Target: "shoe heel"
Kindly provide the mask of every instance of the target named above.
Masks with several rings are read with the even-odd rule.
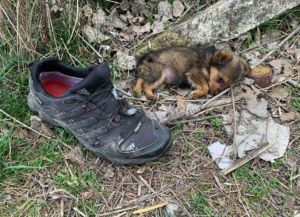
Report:
[[[28,106],[29,106],[31,110],[36,112],[39,113],[39,117],[44,121],[51,125],[56,126],[62,126],[59,123],[45,113],[40,111],[42,110],[41,109],[39,104],[36,99],[32,96],[32,93],[29,93],[28,98]]]

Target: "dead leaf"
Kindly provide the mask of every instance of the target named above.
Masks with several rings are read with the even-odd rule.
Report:
[[[130,26],[129,27],[119,33],[120,38],[121,37],[126,41],[132,41],[134,38],[133,28],[134,27]]]
[[[158,15],[159,17],[163,17],[164,16],[168,18],[168,20],[173,18],[172,11],[172,5],[167,1],[163,1],[159,3],[158,6]]]
[[[28,131],[25,129],[20,129],[18,132],[19,139],[20,137],[21,139],[28,136]]]
[[[130,70],[134,69],[136,65],[136,61],[134,56],[130,56],[128,55],[124,52],[120,50],[118,50],[117,53],[117,57],[118,65],[120,69],[126,71],[126,70]]]
[[[145,172],[146,168],[144,167],[142,167],[137,170],[137,174],[143,174]]]
[[[300,50],[299,49],[287,48],[286,49],[288,53],[289,54],[294,55],[296,59],[300,59]]]
[[[163,22],[154,21],[151,27],[153,31],[153,33],[158,33],[162,32],[165,28],[165,26]]]
[[[245,85],[241,85],[241,87],[245,92],[247,94],[254,94],[254,92],[249,86]]]
[[[86,25],[83,30],[84,32],[87,36],[90,42],[95,42],[100,43],[104,41],[106,41],[110,39],[110,37],[107,37],[109,36],[103,34],[100,30],[101,29],[90,27],[92,26]]]
[[[129,21],[130,23],[131,21],[132,20],[134,16],[132,15],[130,11],[127,11],[126,14],[126,16]]]
[[[288,59],[286,58],[279,58],[281,59],[276,59],[269,62],[269,63],[274,69],[274,73],[278,75],[279,74],[280,74],[282,69],[283,67],[283,71],[284,75],[289,75],[291,72],[291,67],[292,67]]]
[[[106,178],[111,178],[115,175],[114,170],[113,168],[107,168],[104,175]]]
[[[297,170],[297,161],[290,160],[286,160],[285,162],[289,170],[292,171],[296,172]]]
[[[128,10],[130,6],[130,5],[128,0],[123,0],[119,6],[119,7],[123,12],[128,11],[130,10]]]
[[[106,15],[105,11],[101,8],[99,8],[97,12],[98,13],[94,13],[92,19],[92,23],[99,28],[101,26],[105,23],[107,19],[106,20]]]
[[[267,49],[271,49],[269,50],[274,49],[278,46],[278,42],[272,42],[267,44]]]
[[[9,194],[5,194],[7,195],[2,196],[1,200],[2,198],[2,201],[8,201],[12,199],[11,195]]]
[[[244,54],[245,58],[249,60],[248,63],[251,65],[255,65],[261,60],[260,57],[261,56],[259,52],[248,52]]]
[[[87,5],[82,8],[82,9],[85,17],[90,17],[94,14],[93,11],[93,9],[89,6],[91,5]]]
[[[247,110],[253,114],[257,115],[257,116],[265,118],[268,117],[267,106],[268,102],[263,98],[259,99],[257,99],[257,95],[253,95],[255,96],[250,96],[246,97],[247,106]]]
[[[51,12],[55,13],[59,13],[63,11],[63,10],[65,10],[57,5],[53,5],[55,6],[51,7]]]
[[[261,43],[265,44],[266,43],[268,44],[273,42],[278,39],[282,35],[280,31],[276,29],[270,29],[266,34],[262,35],[261,42]]]
[[[3,126],[1,126],[0,131],[0,136],[1,136],[5,135],[9,133],[9,129],[7,127]]]
[[[145,0],[133,0],[132,7],[131,9],[133,14],[136,16],[140,16],[140,15],[148,17],[150,14],[147,8],[147,4],[146,4]]]
[[[31,116],[30,121],[31,119],[31,128],[32,128],[40,133],[41,133],[45,135],[49,135],[47,136],[51,135],[51,131],[47,125],[45,124],[44,123],[39,117],[35,116]]]
[[[179,207],[179,205],[175,203],[169,203],[168,205],[167,203],[166,209],[167,213],[171,216],[179,216],[176,212],[178,211]]]
[[[138,36],[140,33],[141,26],[139,25],[134,25],[134,23],[132,29]]]
[[[186,116],[194,115],[195,114],[200,111],[200,110],[202,106],[194,103],[188,103],[186,107]]]
[[[295,198],[294,197],[290,197],[292,198],[289,198],[286,202],[284,206],[284,208],[289,209],[293,209],[294,207],[295,202]]]
[[[168,108],[163,104],[157,109],[164,111],[168,111]]]
[[[73,149],[77,152],[75,152],[72,150],[68,153],[65,155],[66,160],[67,159],[68,159],[73,162],[77,163],[81,168],[85,168],[86,167],[85,158],[85,157],[80,147],[81,146],[77,146]]]
[[[186,103],[181,96],[177,96],[176,98],[177,102],[177,112],[181,113],[185,113],[186,111]]]
[[[270,96],[271,96],[277,99],[284,99],[288,97],[289,93],[283,88],[277,87],[278,88],[274,88],[270,94]]]
[[[149,23],[144,24],[146,25],[141,26],[140,31],[140,33],[144,33],[152,31],[151,30],[151,24]]]
[[[136,24],[144,24],[146,20],[144,17],[134,17],[132,20],[133,23]]]
[[[115,28],[124,29],[127,25],[127,23],[123,21],[120,17],[119,13],[117,12],[116,8],[114,8],[111,13],[110,15],[112,24]]]
[[[157,120],[161,122],[167,120],[169,113],[168,111],[157,111],[155,112],[148,112],[147,115],[151,118]]]
[[[291,121],[295,120],[300,117],[299,113],[295,112],[291,111],[293,112],[285,113],[284,113],[280,116],[280,120],[284,122]]]
[[[83,201],[90,200],[88,199],[92,198],[93,194],[94,196],[94,191],[93,190],[91,191],[82,193],[81,196]]]
[[[181,1],[177,0],[175,0],[173,3],[173,14],[175,18],[176,16],[176,18],[181,16],[185,9],[185,8]]]

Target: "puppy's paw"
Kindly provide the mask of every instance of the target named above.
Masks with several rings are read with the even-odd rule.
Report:
[[[134,90],[133,92],[133,96],[136,98],[140,98],[141,96],[141,92],[138,92]]]
[[[155,101],[157,100],[157,96],[155,95],[146,95],[146,97],[148,100]]]
[[[189,94],[188,98],[191,99],[196,99],[200,97],[197,92],[198,91],[193,91]]]

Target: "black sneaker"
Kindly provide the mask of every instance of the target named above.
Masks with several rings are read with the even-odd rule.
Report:
[[[32,66],[30,79],[29,80],[30,92],[28,96],[28,103],[30,108],[34,111],[38,112],[41,119],[55,126],[60,126],[71,132],[87,149],[104,159],[117,163],[124,164],[142,164],[156,159],[164,155],[170,148],[172,144],[172,138],[169,130],[162,124],[144,115],[144,113],[128,105],[126,101],[122,98],[122,92],[114,88],[111,82],[109,67],[107,63],[103,63],[98,66],[93,66],[86,68],[77,68],[66,65],[57,58],[50,58],[34,62]]]

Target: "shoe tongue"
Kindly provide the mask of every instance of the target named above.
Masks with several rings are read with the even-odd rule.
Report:
[[[62,95],[64,96],[77,93],[77,94],[88,95],[94,93],[96,90],[100,88],[104,88],[110,85],[111,85],[111,77],[109,68],[108,64],[104,62],[100,65],[95,67],[93,71],[79,83],[73,86],[67,91]]]

